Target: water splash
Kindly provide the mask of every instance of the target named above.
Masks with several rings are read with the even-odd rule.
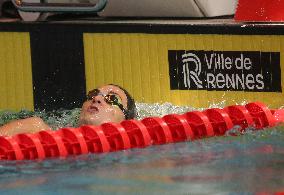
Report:
[[[140,120],[146,117],[154,116],[159,117],[161,117],[168,114],[183,114],[183,113],[195,110],[203,110],[188,106],[176,106],[170,103],[159,104],[157,103],[152,104],[144,103],[136,103],[137,111],[137,119]]]

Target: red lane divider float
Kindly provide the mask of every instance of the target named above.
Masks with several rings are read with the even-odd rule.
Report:
[[[100,153],[111,152],[133,148],[141,148],[153,145],[164,144],[205,138],[206,137],[219,136],[223,135],[229,130],[238,125],[242,130],[250,126],[260,129],[274,126],[279,122],[284,122],[284,110],[270,110],[262,103],[257,102],[255,103],[250,103],[244,106],[229,106],[223,109],[208,109],[202,112],[197,111],[189,112],[181,115],[175,114],[170,114],[161,118],[155,117],[149,117],[140,121],[136,120],[129,120],[123,121],[119,124],[111,123],[106,123],[99,126],[82,126],[78,128],[63,128],[56,131],[42,131],[32,134],[20,134],[10,137],[0,136],[0,160],[24,160],[41,159],[59,157],[65,157],[69,155],[77,155],[91,153]]]
[[[124,128],[125,129],[130,140],[130,142],[131,148],[142,147],[146,147],[150,145],[151,145],[151,138],[147,129],[145,125],[139,121],[135,120],[127,120],[122,122],[121,123],[121,124]]]
[[[84,154],[88,153],[87,144],[82,134],[78,129],[74,128],[63,128],[59,130],[57,132],[62,139],[62,140],[69,155],[75,155]]]
[[[224,135],[226,131],[233,128],[233,124],[231,119],[226,111],[222,109],[214,108],[216,109],[209,109],[204,111],[204,112],[207,116],[212,125],[215,135],[220,136],[220,135]]]
[[[192,111],[194,112],[188,112],[184,114],[185,117],[192,130],[193,130],[194,136],[195,139],[199,139],[205,137],[210,137],[215,135],[214,132],[212,125],[210,122],[209,118],[202,112],[196,111]]]
[[[253,126],[253,119],[249,112],[244,106],[237,105],[235,106],[229,106],[224,109],[228,114],[232,121],[234,126],[239,126],[242,128],[239,130],[243,130],[249,126]]]
[[[1,135],[0,140],[0,156],[1,160],[23,160],[24,158],[24,156],[18,142],[16,141],[14,137],[2,137]]]
[[[183,115],[171,114],[169,115],[167,115],[162,118],[167,124],[170,130],[173,140],[173,142],[179,142],[189,140],[193,140],[194,138],[194,134],[191,128],[186,119]]]
[[[19,146],[21,151],[22,151],[24,158],[25,159],[44,159],[45,157],[45,153],[42,145],[38,137],[34,134],[18,134],[14,137]]]
[[[281,109],[277,110],[272,110],[273,115],[276,122],[276,123],[283,122],[284,120],[284,109]]]
[[[150,118],[146,118],[141,121],[146,127],[148,131],[151,138],[152,142],[153,145],[164,144],[173,142],[173,140],[171,132],[169,127],[165,121],[160,118],[156,117],[148,117]]]
[[[131,147],[129,136],[128,136],[126,131],[121,124],[110,123],[106,123],[101,125],[102,129],[106,136],[110,146],[110,150],[111,152],[121,150],[128,149],[132,148]]]
[[[102,129],[102,128],[95,126],[81,126],[79,129],[83,136],[86,141],[87,147],[88,147],[88,151],[92,153],[100,153],[109,152],[110,150],[110,146],[105,134]]]
[[[271,110],[269,110],[264,104],[257,102],[259,103],[250,103],[245,106],[251,115],[254,121],[255,125],[255,126],[257,129],[261,129],[265,127],[270,127],[275,126],[276,121],[273,115],[272,114]]]
[[[57,134],[56,132],[47,130],[48,131],[42,131],[34,135],[37,135],[43,147],[45,153],[45,157],[57,157],[59,156],[64,157],[68,155],[66,148],[64,145],[62,137]]]

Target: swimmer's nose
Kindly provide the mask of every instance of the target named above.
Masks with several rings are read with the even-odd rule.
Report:
[[[101,104],[102,103],[104,98],[103,97],[102,95],[98,95],[92,98],[92,103],[96,103]]]

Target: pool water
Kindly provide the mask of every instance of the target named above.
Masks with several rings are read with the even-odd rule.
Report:
[[[42,161],[4,161],[0,162],[0,194],[78,194],[82,193],[89,194],[272,194],[278,192],[284,192],[284,126],[280,124],[276,127],[259,131],[247,129],[243,136],[233,136],[234,129],[228,132],[225,136],[209,138],[190,142],[186,142],[156,146],[140,149],[135,149],[103,154],[93,154],[71,157],[64,159],[50,159]],[[8,121],[12,118],[19,118],[35,114],[43,117],[46,121],[55,123],[53,125],[59,128],[65,125],[74,125],[80,109],[75,109],[70,111],[60,111],[52,114],[44,112],[31,112],[23,111],[16,113],[2,111],[0,115],[3,122]],[[170,104],[138,104],[139,117],[152,116],[160,116],[170,113],[182,113],[194,109],[189,107],[177,107]]]

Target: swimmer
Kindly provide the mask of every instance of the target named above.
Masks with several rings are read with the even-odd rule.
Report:
[[[112,84],[108,84],[95,89],[88,92],[87,96],[87,100],[83,103],[78,123],[79,126],[84,125],[99,125],[104,123],[111,122],[118,123],[124,120],[131,119],[135,118],[136,114],[136,110],[135,101],[127,91],[121,87],[117,85]],[[0,135],[9,136],[14,135],[20,133],[34,133],[43,130],[47,130],[51,129],[41,118],[37,117],[31,117],[29,118],[12,121],[0,127]]]

